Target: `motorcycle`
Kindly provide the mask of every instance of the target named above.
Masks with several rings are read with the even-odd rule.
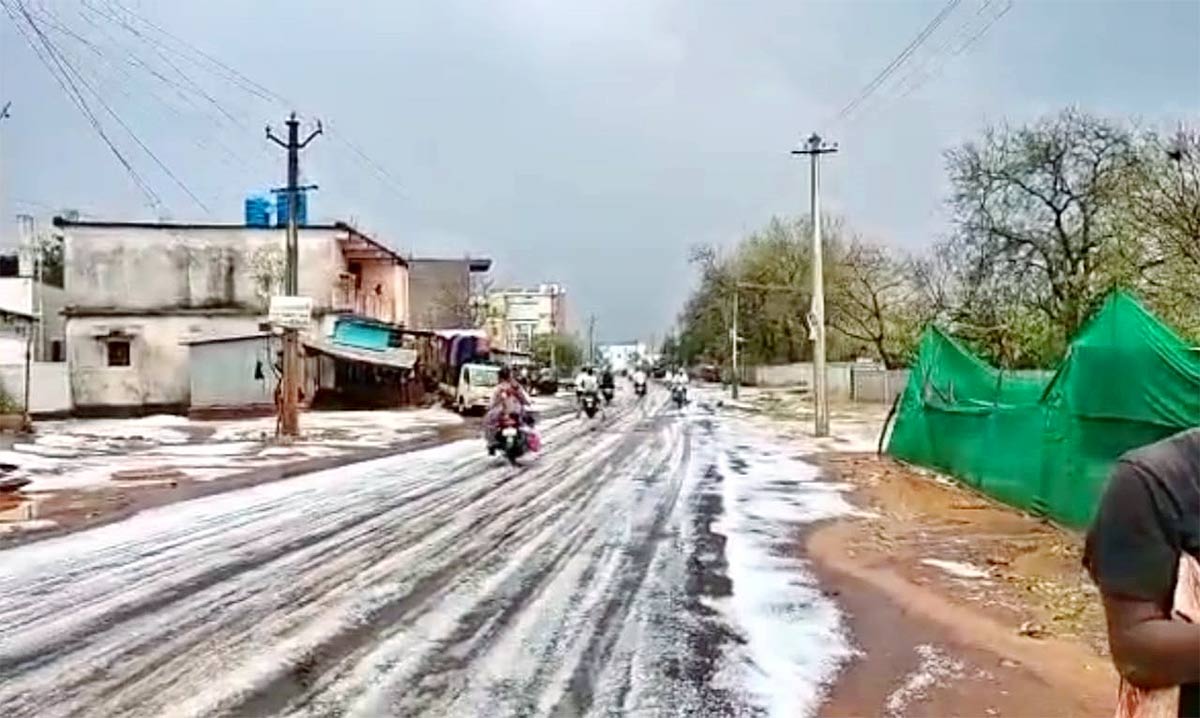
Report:
[[[540,441],[536,434],[531,430],[532,420],[528,417],[520,417],[516,415],[509,415],[501,421],[496,440],[498,449],[502,451],[505,456],[512,465],[516,466],[518,458],[531,451],[537,451],[540,447]]]
[[[687,401],[685,388],[681,386],[675,386],[672,390],[672,399],[676,404],[678,409],[682,409]]]
[[[587,392],[582,395],[580,400],[582,409],[589,419],[595,417],[599,409],[598,399],[595,392]]]
[[[606,405],[611,405],[615,394],[615,388],[611,386],[604,386],[601,391]]]
[[[640,397],[644,397],[647,391],[646,382],[635,382],[634,389],[636,396]]]

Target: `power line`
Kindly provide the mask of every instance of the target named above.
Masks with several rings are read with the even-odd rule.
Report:
[[[899,68],[926,40],[931,34],[941,26],[949,15],[959,4],[962,0],[949,0],[935,16],[909,44],[864,87],[857,96],[845,105],[834,118],[835,122],[846,118]]]
[[[259,83],[233,67],[153,22],[117,0],[106,0],[106,4],[123,12],[135,21],[159,33],[208,63],[210,67],[220,71],[213,73],[223,77],[248,93],[265,100],[292,107],[297,104]],[[405,194],[404,186],[390,172],[342,133],[332,130],[330,136],[343,145],[368,169],[374,173],[403,198]],[[182,58],[188,55],[150,38],[123,23],[126,29],[149,42],[170,50]],[[190,57],[191,62],[199,64],[194,57]],[[89,0],[84,0],[84,4],[91,7]],[[115,10],[110,17],[115,17]]]
[[[88,121],[114,156],[130,175],[154,208],[162,207],[162,199],[140,175],[108,135],[84,98],[55,57],[47,49],[45,54],[21,23],[7,0],[0,0],[0,3],[28,44],[59,85]],[[30,26],[37,33],[36,26]],[[56,65],[60,70],[55,70]]]
[[[99,92],[95,90],[40,28],[21,0],[17,0],[18,7],[28,23],[41,40],[49,53],[56,58],[56,63],[68,76],[69,81],[71,75],[92,94],[98,103],[106,112],[177,186],[208,214],[212,213],[210,208],[171,170],[109,104]],[[75,83],[71,81],[73,88]]]
[[[978,29],[963,42],[955,47],[934,66],[931,71],[925,74],[901,93],[898,99],[903,99],[926,84],[931,79],[937,75],[948,61],[962,54],[983,36],[991,27],[1008,13],[1013,8],[1013,0],[1007,0],[1004,6],[983,23]],[[982,6],[981,11],[992,4],[995,0],[989,0]],[[964,29],[969,31],[969,27]]]

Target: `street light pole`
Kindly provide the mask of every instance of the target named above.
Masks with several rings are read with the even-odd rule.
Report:
[[[819,180],[819,161],[821,154],[837,153],[837,146],[824,143],[821,137],[814,132],[801,149],[793,150],[792,154],[810,156],[810,183],[811,219],[813,239],[813,281],[813,294],[810,315],[810,324],[814,346],[814,371],[815,435],[819,437],[829,436],[829,413],[827,389],[825,319]]]

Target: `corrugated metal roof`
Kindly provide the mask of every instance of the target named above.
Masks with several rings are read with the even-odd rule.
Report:
[[[351,361],[410,370],[414,367],[417,359],[417,351],[410,349],[394,348],[383,351],[376,351],[351,347],[337,344],[321,339],[304,339],[303,343],[305,347],[322,354]]]

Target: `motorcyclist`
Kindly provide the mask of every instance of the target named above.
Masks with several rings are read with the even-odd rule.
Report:
[[[599,382],[600,389],[608,396],[611,397],[615,392],[615,382],[614,375],[610,367],[606,366],[602,370]]]
[[[599,386],[598,381],[591,366],[584,366],[579,374],[576,378],[576,390],[578,410],[582,412],[582,401],[584,396],[588,394],[594,395],[598,393]]]
[[[632,379],[636,393],[642,394],[644,393],[647,385],[648,378],[645,370],[640,367],[633,372]]]
[[[532,417],[527,410],[531,402],[525,391],[508,366],[501,366],[499,373],[499,380],[493,392],[491,403],[484,419],[485,437],[489,454],[494,453],[501,421],[505,416],[516,415],[522,423],[532,424]]]
[[[670,385],[673,391],[678,390],[683,393],[684,402],[686,403],[688,399],[687,394],[688,390],[689,378],[687,371],[681,366],[676,369],[676,371],[670,375]]]

